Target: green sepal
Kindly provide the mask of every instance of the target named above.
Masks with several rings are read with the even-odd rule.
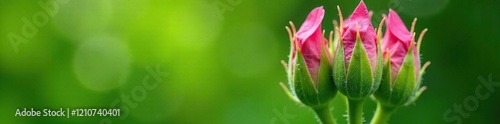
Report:
[[[407,105],[414,103],[420,96],[423,92],[423,91],[427,90],[426,89],[425,85],[424,87],[418,87],[418,90],[414,92],[414,95],[410,97],[410,98],[405,104],[405,106],[409,106]]]
[[[338,44],[339,43],[341,38],[339,33],[340,32],[335,29],[334,36],[333,35],[333,40],[329,42],[330,46],[329,49],[330,55],[335,55],[335,51],[339,48],[337,48]]]
[[[282,88],[288,97],[295,102],[299,104],[302,104],[295,95],[293,91],[292,93],[292,89],[291,91],[283,82],[280,82],[279,84]]]
[[[374,80],[373,79],[373,73],[372,68],[370,64],[369,58],[364,47],[359,33],[357,33],[355,46],[354,47],[351,57],[350,62],[348,65],[347,75],[346,79],[348,88],[345,92],[347,96],[351,99],[363,99],[366,97],[370,96],[372,92],[372,88]]]
[[[335,96],[337,91],[334,85],[332,77],[331,78],[332,73],[331,64],[329,60],[326,52],[326,48],[322,44],[322,49],[317,83],[315,83],[311,77],[305,61],[300,51],[297,51],[295,68],[294,79],[294,92],[297,97],[303,104],[311,107],[315,107],[324,105],[329,103]]]
[[[318,104],[318,103],[317,99],[312,99],[311,95],[313,97],[316,93],[316,89],[313,83],[313,81],[310,75],[305,61],[302,55],[301,51],[297,50],[296,55],[296,61],[294,69],[294,80],[293,85],[295,94],[300,101],[305,105]]]
[[[392,93],[390,103],[396,106],[398,106],[406,104],[409,100],[415,94],[416,78],[414,61],[413,52],[413,47],[410,47],[405,58],[401,67],[397,75],[392,88]]]
[[[349,96],[348,92],[345,92],[349,89],[348,88],[346,77],[346,67],[344,51],[344,47],[343,43],[342,38],[339,38],[337,43],[333,59],[334,60],[333,67],[333,76],[335,84],[335,85],[339,91],[340,92],[346,96]]]
[[[382,53],[383,53],[381,49],[381,42],[382,38],[381,35],[377,35],[377,55],[376,68],[374,76],[374,81],[372,87],[371,94],[375,93],[378,89],[381,83],[382,79],[384,66],[383,61],[383,57]]]
[[[421,87],[422,81],[422,76],[425,72],[425,70],[427,67],[426,68],[424,64],[424,68],[421,68],[421,69],[418,74],[417,82],[415,83],[417,83],[415,87],[416,87],[414,93],[410,99],[405,105],[408,105],[415,102],[426,89],[426,87]],[[431,63],[427,63],[425,64],[430,64]]]
[[[391,106],[389,102],[391,100],[392,90],[392,85],[393,87],[391,76],[391,70],[390,55],[385,55],[386,57],[384,61],[382,78],[381,81],[380,85],[376,92],[373,95],[376,99],[378,101],[382,104],[388,106],[390,105]]]
[[[328,50],[325,45],[322,45],[321,50],[321,54],[320,65],[318,75],[318,84],[317,82],[318,95],[320,102],[324,104],[328,104],[335,96],[337,92],[337,89],[334,83],[334,81],[332,75],[332,65],[329,58],[332,58],[325,52],[329,52],[326,50]]]

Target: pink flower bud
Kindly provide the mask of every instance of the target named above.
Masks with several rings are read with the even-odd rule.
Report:
[[[411,43],[413,38],[411,32],[407,29],[405,25],[396,12],[391,9],[390,8],[388,16],[386,20],[386,32],[383,38],[382,48],[384,52],[384,55],[389,55],[390,57],[391,75],[392,79],[396,79],[395,78],[399,72],[399,71],[408,52],[410,47],[412,47],[415,67],[415,74],[418,74],[420,67],[420,60],[419,56],[417,52],[418,51],[415,47],[415,43]]]
[[[378,39],[374,29],[371,23],[370,15],[364,2],[360,0],[360,2],[352,14],[345,20],[340,22],[342,27],[338,30],[341,37],[338,43],[334,58],[333,74],[335,84],[340,92],[350,99],[361,100],[373,94],[377,89],[379,87],[382,73],[382,57],[380,45],[378,45]],[[338,6],[340,19],[342,20],[342,15]]]
[[[343,43],[345,47],[345,58],[346,66],[350,62],[351,56],[355,46],[357,32],[359,31],[362,43],[366,51],[373,71],[375,71],[377,59],[377,40],[375,31],[371,23],[371,19],[366,6],[363,1],[361,1],[349,18],[345,20],[343,26],[341,34]]]
[[[421,86],[422,79],[421,78],[427,66],[429,66],[430,62],[428,62],[421,67],[420,65],[419,48],[422,39],[427,29],[424,29],[421,33],[417,43],[414,42],[415,33],[413,31],[416,23],[416,19],[413,21],[411,31],[408,31],[405,25],[396,12],[391,9],[386,17],[385,24],[386,22],[386,31],[382,41],[382,45],[384,62],[383,77],[379,88],[374,95],[375,99],[383,106],[389,106],[396,107],[413,103],[426,88]]]
[[[290,37],[292,47],[290,54],[289,63],[284,65],[287,70],[289,85],[290,83],[291,91],[284,87],[286,93],[295,101],[314,108],[327,106],[329,102],[333,99],[336,94],[337,90],[334,85],[332,74],[332,68],[331,57],[328,51],[327,42],[323,35],[321,27],[322,20],[325,12],[323,7],[318,7],[312,10],[300,28],[298,32],[295,32],[295,26],[290,22],[292,29],[286,27]]]
[[[318,78],[318,73],[320,64],[321,52],[321,46],[327,43],[323,36],[321,25],[324,15],[325,11],[324,11],[323,7],[318,7],[312,10],[305,21],[299,29],[296,35],[296,44],[300,50],[303,56],[310,74],[315,83]],[[294,58],[295,60],[295,55]]]

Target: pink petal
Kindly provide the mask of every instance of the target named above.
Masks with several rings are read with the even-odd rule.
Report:
[[[394,79],[395,79],[402,65],[406,55],[409,49],[413,37],[406,27],[405,25],[396,12],[391,9],[387,18],[386,23],[386,31],[385,35],[383,39],[382,49],[387,49],[390,51],[391,63],[391,74],[393,78]],[[420,62],[416,47],[415,48],[415,45],[411,46],[413,49],[413,54],[416,74],[418,74]]]
[[[386,22],[388,30],[396,37],[399,39],[403,39],[406,41],[402,41],[405,43],[405,47],[409,46],[410,40],[411,42],[412,35],[408,30],[405,25],[396,12],[391,9],[389,11],[389,15],[387,18]]]
[[[297,33],[297,42],[299,43],[302,54],[305,60],[310,74],[312,79],[313,79],[313,82],[317,82],[318,78],[317,76],[318,74],[320,62],[321,54],[321,47],[322,43],[325,43],[324,40],[322,31],[321,26],[322,20],[324,16],[325,11],[324,11],[323,7],[318,7],[313,10],[310,13],[305,21],[302,25]]]

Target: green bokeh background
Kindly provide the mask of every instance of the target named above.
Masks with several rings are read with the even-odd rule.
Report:
[[[346,18],[360,1],[353,0],[212,0],[72,0],[60,5],[54,17],[48,17],[48,23],[40,27],[34,37],[28,39],[27,43],[19,45],[17,53],[7,36],[11,32],[22,36],[23,16],[30,21],[35,13],[46,12],[39,5],[37,0],[1,0],[0,5],[0,123],[101,123],[102,117],[14,117],[17,108],[34,108],[40,110],[46,108],[109,108],[114,100],[121,100],[122,95],[130,95],[143,85],[143,78],[151,74],[146,68],[160,69],[164,73],[158,86],[139,95],[145,98],[134,102],[138,105],[122,112],[125,116],[108,118],[114,123],[170,123],[235,124],[306,124],[318,122],[310,109],[293,103],[279,87],[278,82],[286,81],[285,73],[279,61],[287,59],[289,48],[288,35],[284,27],[292,20],[299,27],[311,9],[318,6],[324,6],[326,13],[322,28],[328,31],[333,27],[331,21],[338,18],[336,6],[340,5]],[[399,109],[393,116],[389,123],[400,124],[428,124],[447,123],[444,118],[445,112],[453,109],[454,104],[464,104],[464,100],[469,96],[474,96],[476,87],[481,85],[479,76],[487,78],[490,74],[493,81],[500,81],[500,14],[499,1],[491,0],[466,1],[462,0],[366,0],[367,7],[374,12],[373,25],[378,26],[380,13],[387,13],[389,7],[395,8],[408,27],[415,16],[419,19],[415,30],[419,32],[425,28],[429,29],[422,46],[422,61],[433,61],[424,78],[424,85],[429,87],[415,104]],[[454,112],[451,116],[461,117],[463,123],[499,123],[500,107],[500,87],[496,87],[487,99],[478,101],[478,107],[471,111],[465,111],[470,115],[464,118]],[[345,123],[345,103],[341,96],[337,96],[332,103],[334,115],[339,123]],[[371,119],[376,105],[371,99],[365,103],[364,117],[367,122]],[[150,77],[150,83],[155,83],[154,77]],[[481,93],[488,93],[487,89],[482,89]],[[220,13],[215,7],[225,10]]]

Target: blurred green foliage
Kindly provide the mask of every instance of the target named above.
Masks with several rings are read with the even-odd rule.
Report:
[[[278,61],[287,59],[289,48],[288,36],[284,27],[292,20],[298,27],[313,7],[324,6],[326,13],[322,28],[327,31],[332,30],[332,20],[338,20],[336,6],[340,5],[346,18],[359,1],[323,0],[316,1],[280,0],[273,1],[257,0],[71,0],[59,6],[59,10],[47,18],[47,24],[41,26],[32,38],[26,38],[28,42],[19,44],[17,53],[8,37],[9,32],[21,35],[25,23],[21,19],[33,20],[33,15],[39,12],[47,12],[39,5],[37,0],[1,0],[0,7],[0,123],[101,123],[102,117],[14,117],[15,110],[19,108],[109,108],[114,100],[121,100],[122,95],[131,95],[136,87],[142,86],[144,77],[150,74],[146,68],[159,66],[162,72],[167,73],[157,87],[142,94],[146,98],[134,102],[138,105],[129,109],[127,116],[123,119],[116,117],[109,118],[115,123],[170,123],[249,124],[286,123],[296,124],[316,123],[313,113],[306,107],[299,106],[289,100],[277,83],[286,80],[284,70]],[[463,104],[464,98],[475,94],[475,87],[481,84],[477,77],[492,75],[494,81],[500,81],[500,37],[498,29],[500,29],[500,2],[492,0],[462,1],[456,0],[365,0],[368,8],[374,11],[373,24],[378,25],[377,17],[387,12],[389,7],[394,8],[400,15],[408,27],[415,16],[418,20],[416,29],[418,33],[425,28],[429,29],[422,45],[422,61],[433,61],[425,76],[423,85],[428,87],[416,104],[399,109],[393,116],[389,123],[401,124],[426,123],[445,123],[443,115],[456,104]],[[470,115],[462,118],[463,123],[498,123],[500,112],[500,87],[496,89],[489,98],[479,101],[479,107],[473,111],[467,111]],[[333,103],[333,113],[339,123],[345,123],[345,104],[342,96],[337,95]],[[364,116],[368,123],[375,111],[375,103],[369,99],[365,105]],[[450,116],[461,116],[453,112]],[[44,18],[35,18],[40,21]]]

